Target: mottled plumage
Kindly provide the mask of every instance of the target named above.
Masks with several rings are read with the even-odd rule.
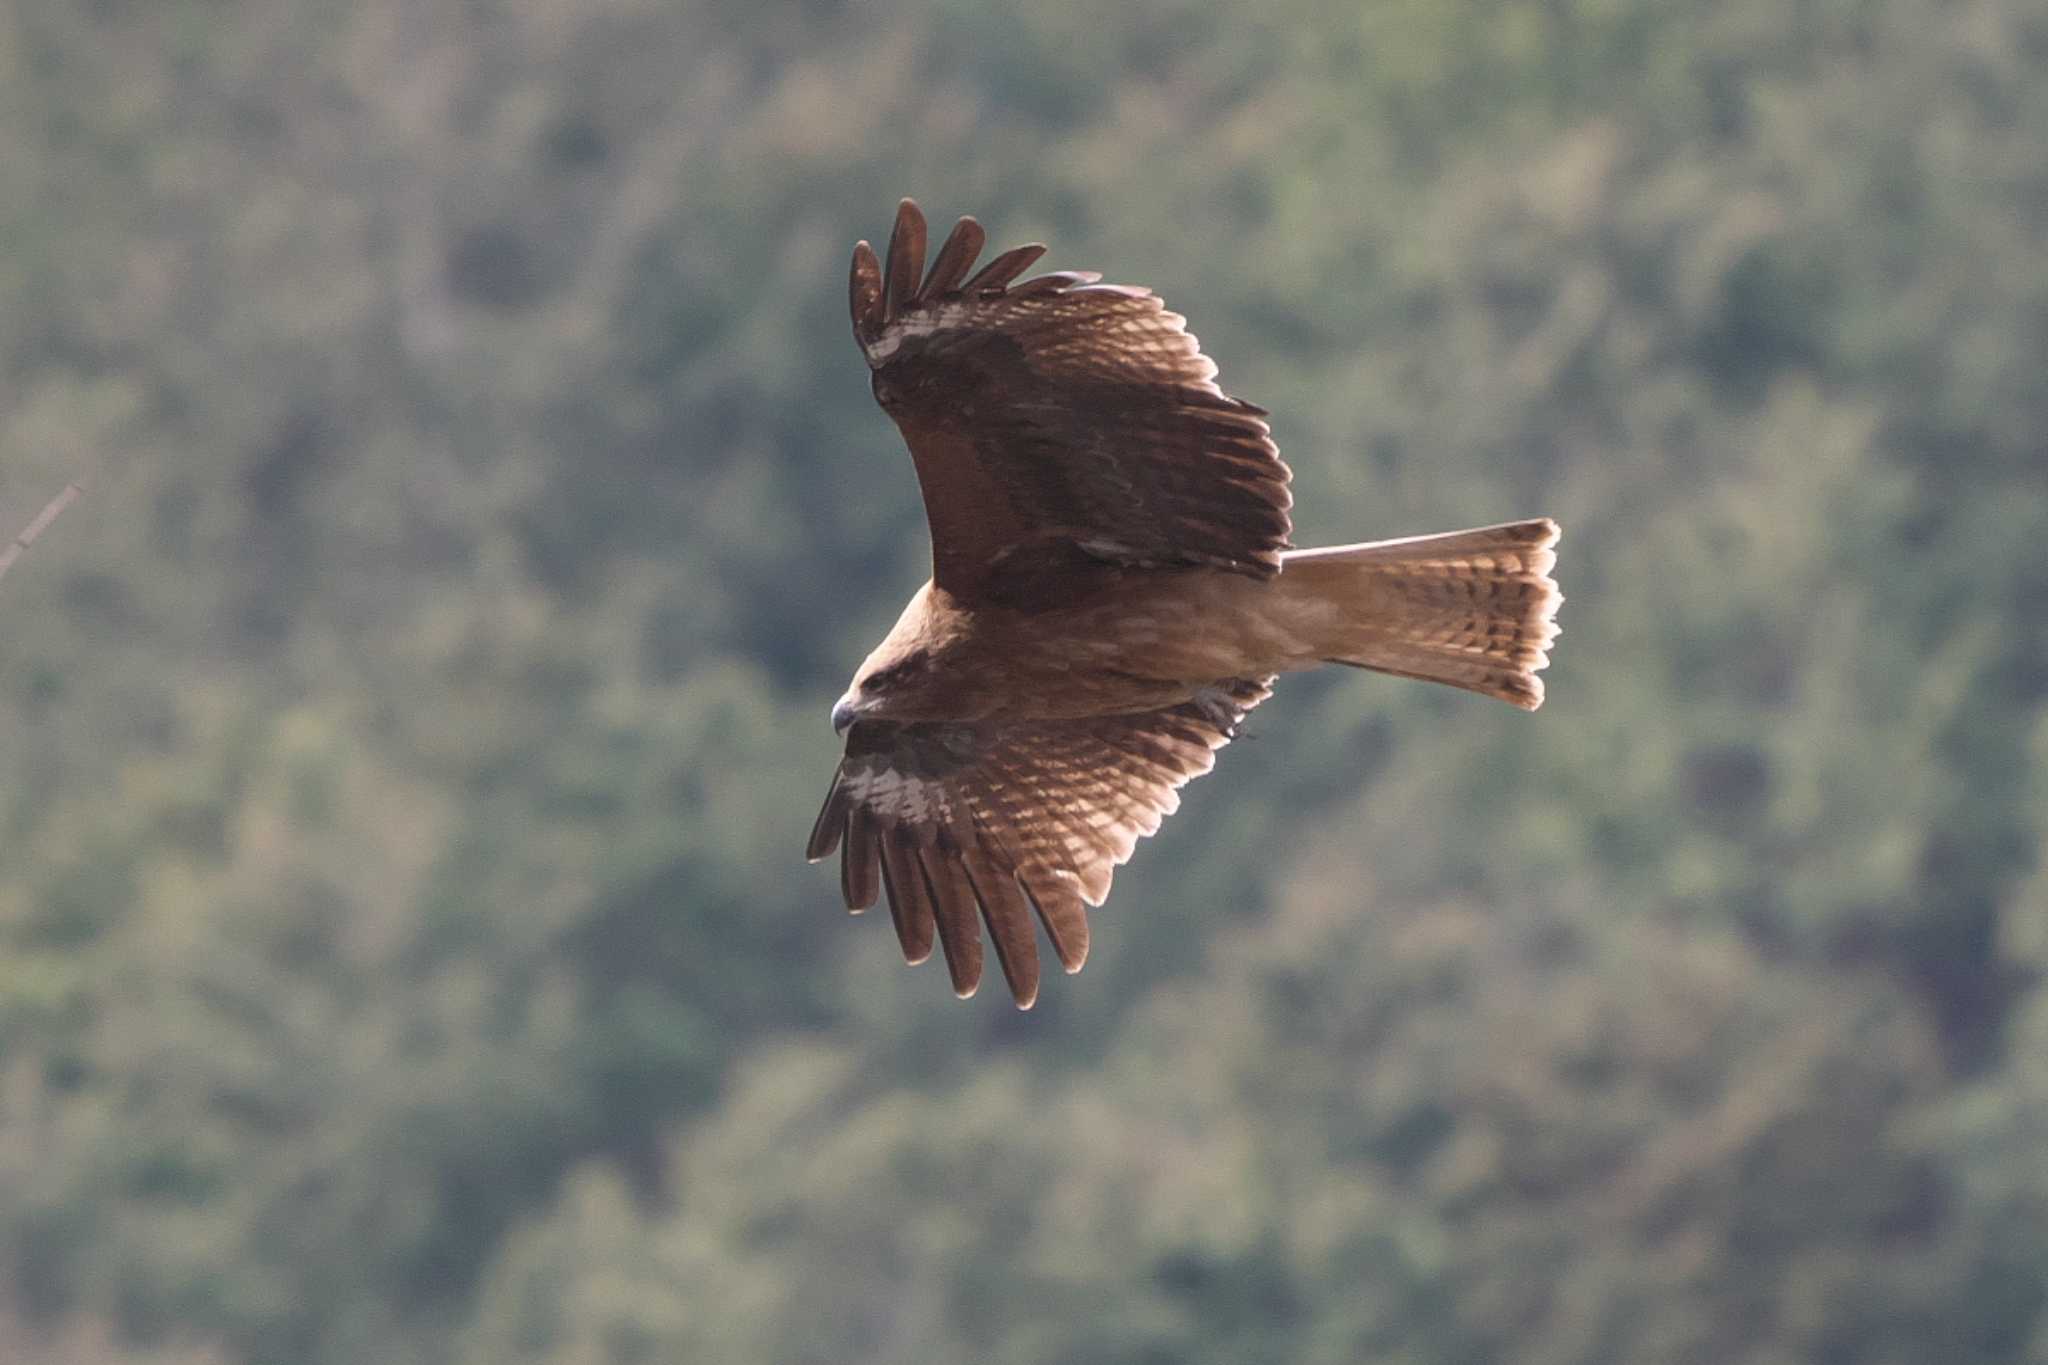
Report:
[[[972,994],[982,974],[981,922],[1019,1006],[1035,1000],[1039,976],[1035,918],[1067,971],[1078,970],[1088,950],[1085,907],[1103,903],[1115,867],[1178,806],[1177,787],[1204,772],[1278,673],[1334,662],[1451,684],[1535,709],[1559,596],[1549,577],[1557,526],[1540,519],[1436,536],[1305,551],[1291,549],[1288,478],[1260,409],[1224,394],[1185,322],[1144,289],[1100,284],[1095,273],[1065,272],[1016,281],[1045,248],[1016,247],[970,276],[985,234],[963,218],[925,271],[925,220],[904,200],[884,262],[864,241],[855,248],[850,285],[852,320],[879,401],[905,435],[919,479],[933,540],[934,571],[833,711],[848,747],[807,848],[813,861],[840,851],[845,903],[856,912],[886,898],[907,960],[942,949],[957,993]]]

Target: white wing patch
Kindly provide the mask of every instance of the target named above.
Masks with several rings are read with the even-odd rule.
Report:
[[[862,349],[871,368],[878,368],[896,354],[906,340],[924,337],[959,325],[976,311],[977,305],[966,299],[921,307],[905,314],[885,327],[873,342],[864,345]]]

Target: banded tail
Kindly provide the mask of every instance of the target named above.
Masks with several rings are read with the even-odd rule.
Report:
[[[1549,575],[1560,528],[1544,518],[1436,535],[1284,553],[1278,582],[1299,609],[1298,620],[1316,619],[1316,653],[1325,661],[1447,684],[1535,710],[1545,699],[1539,672],[1548,664],[1547,648],[1557,632],[1553,617],[1563,597]]]

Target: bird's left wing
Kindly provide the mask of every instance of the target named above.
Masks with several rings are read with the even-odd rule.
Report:
[[[1176,788],[1209,770],[1244,714],[1270,694],[1270,677],[1226,682],[1201,699],[1161,710],[1125,715],[1015,724],[858,722],[849,733],[847,749],[806,850],[813,862],[840,850],[844,901],[857,913],[885,894],[906,959],[915,965],[942,947],[957,995],[972,995],[982,975],[980,919],[984,922],[1017,1005],[1029,1008],[1038,994],[1039,964],[1032,919],[1035,913],[1067,972],[1078,971],[1088,951],[1086,907],[1103,903],[1114,871],[1179,803]]]
[[[985,235],[972,218],[962,218],[925,271],[926,222],[915,204],[904,200],[883,262],[864,241],[855,248],[849,289],[854,331],[871,369],[875,396],[900,428],[916,466],[933,539],[935,584],[965,603],[991,602],[1028,610],[1064,599],[1073,573],[1103,564],[1142,568],[1204,566],[1261,577],[1276,573],[1290,532],[1288,478],[1260,408],[1225,395],[1185,321],[1144,288],[1102,284],[1091,272],[1061,272],[1012,283],[1044,250],[1035,244],[1003,253],[969,276]]]

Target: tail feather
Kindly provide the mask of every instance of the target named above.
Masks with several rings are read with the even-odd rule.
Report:
[[[1286,553],[1279,582],[1319,620],[1317,648],[1326,661],[1460,687],[1534,711],[1545,698],[1540,672],[1548,663],[1547,648],[1558,632],[1553,617],[1563,598],[1550,574],[1559,530],[1555,522],[1545,518],[1430,536]]]

